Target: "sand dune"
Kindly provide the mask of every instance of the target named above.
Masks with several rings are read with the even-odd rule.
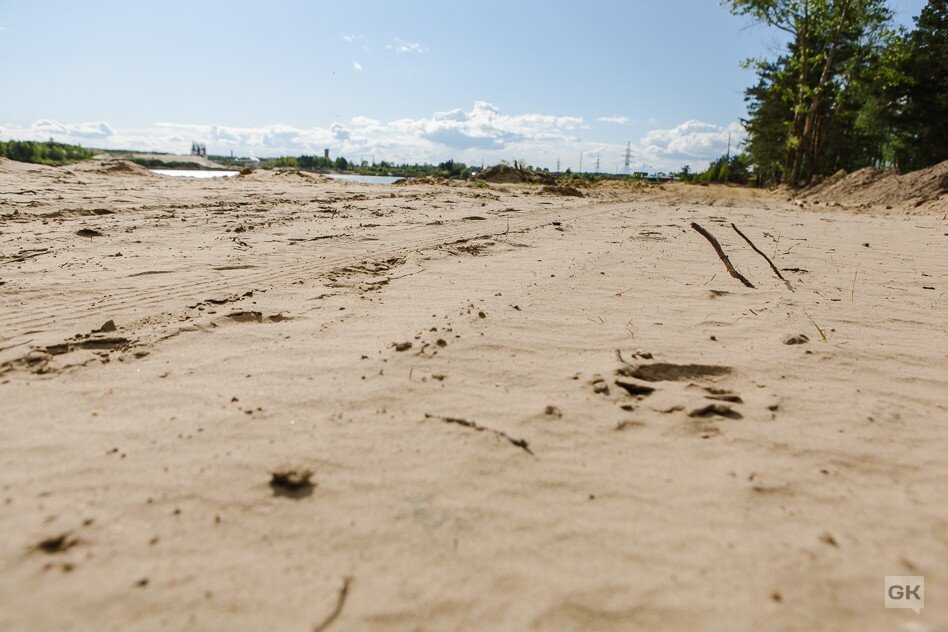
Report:
[[[358,185],[306,174],[259,172],[233,179],[191,180],[118,170],[35,167],[0,160],[0,464],[0,629],[408,630],[853,629],[938,629],[948,626],[948,549],[946,313],[948,278],[944,197],[919,207],[817,208],[762,191],[677,185],[589,188],[568,197],[533,185]],[[925,575],[928,598],[923,614],[881,608],[885,575]],[[750,288],[732,277],[692,221],[714,236]],[[732,222],[771,260],[788,284],[730,227]]]

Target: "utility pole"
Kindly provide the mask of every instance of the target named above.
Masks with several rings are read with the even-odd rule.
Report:
[[[625,154],[624,171],[627,176],[630,172],[631,150],[631,145],[630,140],[627,144],[627,148]]]
[[[596,162],[596,168],[595,173],[597,173],[597,175],[600,171],[600,157],[601,156],[597,155]]]
[[[556,172],[559,173],[560,171],[561,164],[560,163],[560,159],[561,158],[557,157],[556,164]]]
[[[728,183],[729,171],[730,147],[731,145],[731,134],[729,131],[727,150],[725,168],[724,184],[726,185]]]
[[[582,173],[583,153],[584,152],[580,152],[579,168],[577,172]]]

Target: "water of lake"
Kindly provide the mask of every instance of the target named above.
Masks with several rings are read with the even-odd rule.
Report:
[[[235,171],[213,170],[170,169],[153,169],[150,171],[161,175],[181,177],[205,178],[228,177],[236,176],[239,172]]]
[[[401,179],[401,177],[373,176],[369,176],[346,174],[326,174],[330,178],[366,184],[391,184]]]
[[[239,172],[235,171],[215,170],[166,169],[151,169],[152,172],[162,175],[180,177],[208,178],[225,177],[236,176]],[[368,176],[349,174],[326,174],[329,178],[353,182],[369,184],[391,184],[401,179],[400,177],[375,176]]]

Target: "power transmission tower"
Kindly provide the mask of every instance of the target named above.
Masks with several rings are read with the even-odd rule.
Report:
[[[601,156],[597,155],[596,162],[596,166],[595,173],[597,173],[597,175],[600,171],[600,157]]]
[[[630,140],[627,144],[627,148],[625,153],[624,168],[624,172],[627,176],[630,172],[631,152],[631,145]]]
[[[561,164],[560,163],[560,159],[561,158],[557,157],[556,164],[556,172],[559,173],[560,171]]]
[[[583,153],[582,151],[580,154],[579,167],[578,172],[582,173]]]

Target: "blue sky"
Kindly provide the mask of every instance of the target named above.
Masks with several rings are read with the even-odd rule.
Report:
[[[353,159],[440,161],[451,157],[473,163],[520,159],[542,166],[577,169],[581,151],[585,168],[614,169],[631,141],[634,167],[658,170],[703,165],[723,152],[729,132],[739,137],[744,89],[754,77],[739,65],[747,57],[769,55],[780,47],[776,34],[730,14],[714,0],[536,1],[421,2],[417,1],[161,1],[4,1],[0,2],[0,73],[9,92],[0,109],[0,138],[53,138],[100,147],[120,147],[187,152],[193,139],[206,142],[209,152],[264,156],[321,152],[323,146]],[[890,0],[898,22],[907,26],[924,5],[924,0]]]

